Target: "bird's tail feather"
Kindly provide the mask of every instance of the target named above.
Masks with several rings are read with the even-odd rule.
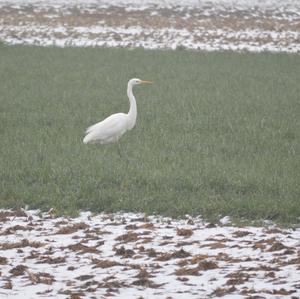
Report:
[[[90,142],[91,138],[91,134],[89,134],[85,136],[83,140],[83,143],[86,144]]]

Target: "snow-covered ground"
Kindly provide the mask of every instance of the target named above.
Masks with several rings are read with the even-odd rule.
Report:
[[[72,46],[142,47],[152,49],[161,48],[180,49],[221,50],[289,52],[300,52],[300,1],[296,0],[204,0],[71,0],[0,0],[0,40],[13,44],[27,44]]]
[[[56,7],[80,5],[85,6],[110,7],[110,6],[129,7],[133,7],[141,9],[146,9],[150,7],[167,8],[187,8],[207,8],[212,6],[217,7],[233,9],[254,9],[258,8],[267,9],[276,9],[285,11],[288,9],[292,11],[300,8],[300,4],[298,0],[284,0],[280,1],[272,0],[83,0],[12,0],[0,0],[0,5],[12,4],[15,5],[24,5],[47,6]]]
[[[0,236],[0,298],[7,298],[135,298],[213,298],[217,297],[228,298],[300,298],[300,230],[282,229],[273,226],[267,227],[232,227],[226,217],[216,224],[204,222],[201,218],[187,217],[181,220],[129,213],[91,215],[91,213],[82,213],[78,218],[55,217],[49,212],[0,210],[0,221],[1,225]]]

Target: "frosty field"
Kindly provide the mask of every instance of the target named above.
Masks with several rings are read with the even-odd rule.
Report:
[[[212,1],[182,1],[178,0],[158,1],[149,0],[145,1],[95,0],[83,1],[29,0],[0,0],[0,40],[13,44],[24,44],[70,46],[94,46],[117,47],[141,47],[151,49],[188,49],[213,51],[220,50],[226,50],[260,52],[268,51],[275,52],[300,52],[300,8],[299,1],[286,0],[282,1],[271,0],[267,1],[222,0]]]
[[[37,211],[8,211],[0,210],[0,220],[2,224],[0,232],[0,261],[1,265],[0,292],[1,298],[77,298],[121,298],[125,299],[140,298],[172,298],[176,299],[211,298],[243,299],[251,297],[268,299],[281,298],[300,298],[299,272],[300,254],[299,230],[280,229],[273,226],[262,228],[246,226],[241,228],[229,226],[228,219],[223,219],[218,223],[207,223],[200,218],[186,217],[180,220],[163,217],[148,217],[143,214],[123,213],[94,215],[90,213],[82,213],[79,218],[56,217],[51,213],[41,213]]]
[[[300,2],[295,0],[202,0],[0,0],[0,297],[10,299],[36,298],[75,299],[115,298],[126,299],[206,299],[219,297],[229,299],[300,299],[300,134],[300,83]],[[124,136],[118,144],[102,146],[82,144],[84,131],[90,125],[115,112],[127,112],[126,83],[132,76],[154,81],[154,85],[134,88],[138,107],[138,120],[135,128]]]

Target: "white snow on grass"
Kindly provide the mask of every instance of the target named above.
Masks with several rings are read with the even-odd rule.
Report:
[[[226,50],[260,52],[264,51],[300,53],[300,33],[297,29],[300,23],[300,1],[296,0],[277,1],[273,0],[148,0],[13,0],[0,0],[0,5],[5,13],[0,14],[0,40],[9,44],[30,44],[46,46],[95,46],[118,47],[142,47],[148,49],[174,49],[181,48],[211,51]],[[150,16],[159,18],[151,23]]]
[[[284,0],[280,1],[274,0],[83,0],[11,0],[0,0],[0,5],[28,5],[53,7],[74,6],[80,5],[81,6],[95,6],[103,8],[112,6],[125,7],[130,7],[140,9],[148,9],[149,7],[164,8],[172,8],[176,7],[191,8],[205,8],[213,6],[228,9],[252,9],[254,10],[258,8],[268,10],[277,9],[283,11],[289,10],[292,11],[300,9],[300,2],[297,0]]]
[[[99,26],[66,28],[62,26],[54,27],[40,26],[36,25],[30,26],[7,26],[0,28],[0,38],[10,44],[33,44],[45,46],[77,46],[84,47],[95,46],[118,47],[142,47],[146,49],[187,49],[213,51],[220,50],[246,51],[257,52],[267,51],[274,52],[286,52],[295,53],[300,51],[300,45],[297,41],[300,33],[291,31],[287,32],[262,31],[256,30],[237,31],[207,30],[199,28],[191,32],[185,29],[164,28],[158,29],[144,28],[140,26],[122,27]],[[268,43],[262,44],[256,40],[269,39]],[[59,39],[55,36],[60,33]],[[115,38],[116,34],[119,38]],[[286,42],[287,38],[290,42]]]
[[[0,287],[0,298],[69,298],[76,295],[80,298],[106,298],[110,296],[114,298],[175,298],[206,298],[222,295],[226,298],[245,298],[251,295],[262,296],[266,298],[296,298],[300,296],[300,229],[282,229],[275,227],[231,227],[229,217],[221,219],[219,224],[206,223],[199,217],[190,217],[180,220],[156,216],[146,217],[142,214],[124,213],[93,215],[87,212],[83,213],[77,218],[55,217],[50,213],[41,213],[37,211],[18,211],[0,210],[0,262],[1,266]]]

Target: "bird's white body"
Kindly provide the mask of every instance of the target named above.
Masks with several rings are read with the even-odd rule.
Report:
[[[108,143],[117,142],[120,137],[128,130],[127,119],[127,114],[123,113],[117,113],[108,117],[102,121],[91,126],[86,130],[86,134],[87,134],[83,140],[84,143],[97,143],[104,144]]]
[[[102,121],[91,126],[86,129],[86,135],[83,140],[83,143],[96,143],[105,144],[110,143],[117,142],[122,135],[127,131],[132,129],[135,125],[137,116],[137,110],[136,101],[132,91],[132,87],[137,84],[152,83],[149,81],[143,81],[139,79],[132,79],[128,81],[127,93],[130,104],[130,108],[128,113],[117,113],[112,115],[108,117]]]

